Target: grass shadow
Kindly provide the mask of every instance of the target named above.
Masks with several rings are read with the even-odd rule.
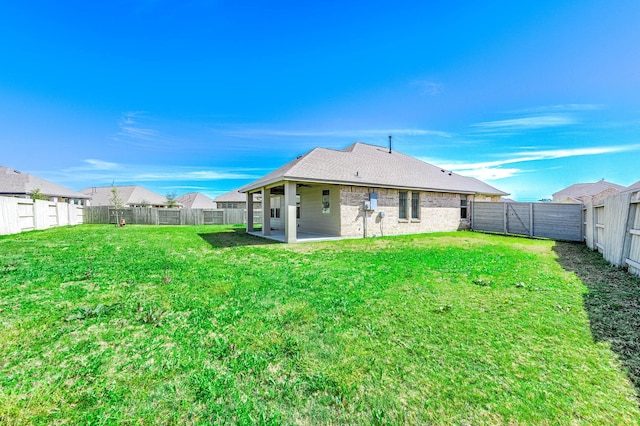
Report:
[[[584,306],[589,318],[591,331],[594,340],[608,342],[626,369],[627,373],[635,388],[638,395],[640,395],[640,278],[634,276],[622,269],[611,266],[598,252],[592,251],[584,244],[561,242],[557,242],[553,249],[558,256],[557,260],[564,269],[575,273],[588,288],[588,292],[583,295]]]
[[[214,248],[225,248],[241,246],[256,246],[263,245],[280,244],[279,242],[247,234],[245,228],[234,228],[225,232],[200,233],[197,235]]]

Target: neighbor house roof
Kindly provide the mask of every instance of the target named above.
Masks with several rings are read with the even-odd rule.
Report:
[[[204,194],[197,192],[193,192],[182,195],[175,200],[182,205],[187,208],[216,208],[216,204],[214,200]]]
[[[13,195],[27,195],[38,189],[41,194],[50,197],[55,197],[75,199],[86,199],[91,198],[84,194],[64,187],[36,176],[20,172],[11,168],[0,166],[0,194]]]
[[[628,187],[627,187],[626,191],[632,191],[630,192],[640,191],[640,181],[637,182],[633,184]]]
[[[607,191],[612,193],[616,193],[626,189],[625,187],[614,183],[608,182],[603,179],[599,181],[591,183],[582,183],[574,184],[553,194],[553,200],[564,200],[571,199],[577,202],[586,201],[585,197],[590,198]]]
[[[235,190],[230,191],[215,198],[214,200],[216,203],[225,202],[246,202],[246,194],[242,193],[237,189],[233,189]],[[261,201],[261,198],[257,193],[254,197],[254,201]]]
[[[125,206],[147,204],[153,206],[162,206],[167,205],[167,198],[161,195],[139,186],[116,186],[120,198]],[[91,197],[91,205],[96,206],[110,206],[114,203],[112,202],[113,192],[112,194],[113,185],[106,187],[91,187],[79,191]]]
[[[460,175],[440,168],[415,158],[384,147],[370,145],[357,142],[342,150],[317,148],[283,166],[239,190],[243,192],[254,190],[283,180],[296,181],[319,182],[360,186],[367,186],[406,189],[415,189],[438,192],[450,192],[472,194],[509,195],[477,179]]]

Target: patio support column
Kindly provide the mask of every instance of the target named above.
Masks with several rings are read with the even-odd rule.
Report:
[[[286,181],[284,185],[284,195],[285,227],[285,243],[293,243],[297,241],[297,225],[296,202],[296,183],[294,182]]]
[[[261,191],[262,191],[262,203],[263,207],[262,218],[262,235],[265,236],[271,235],[270,214],[271,214],[270,199],[270,192],[267,188],[263,187]]]
[[[247,232],[253,232],[254,230],[253,221],[254,223],[254,212],[253,193],[249,192],[246,193],[246,197],[247,215],[246,214],[247,222],[247,226],[246,228]]]

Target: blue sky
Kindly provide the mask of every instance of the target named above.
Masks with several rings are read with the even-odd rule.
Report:
[[[0,163],[78,190],[93,186],[138,184],[161,194],[199,191],[213,197],[250,182],[315,147],[343,148],[356,141],[385,146],[391,133],[396,150],[463,174],[478,177],[522,201],[535,201],[574,183],[605,179],[625,186],[640,181],[640,1],[630,0],[437,2],[433,1],[331,1],[115,0],[102,2],[28,1],[0,3]]]

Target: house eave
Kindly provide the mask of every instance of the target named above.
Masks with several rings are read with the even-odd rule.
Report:
[[[468,190],[453,189],[410,186],[406,186],[389,184],[383,184],[375,182],[348,181],[325,179],[315,179],[285,176],[260,183],[259,185],[250,184],[239,189],[238,192],[247,193],[257,192],[264,188],[270,188],[288,181],[322,184],[380,188],[431,192],[463,194],[467,195],[482,194],[500,196],[506,196],[510,194],[502,192],[492,193],[494,192],[483,192]]]

